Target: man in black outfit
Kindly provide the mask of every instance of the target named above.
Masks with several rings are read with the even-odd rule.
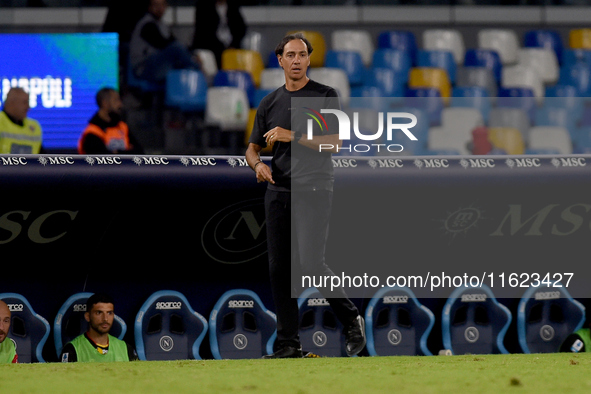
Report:
[[[331,209],[334,178],[331,153],[324,150],[319,152],[320,143],[333,146],[333,153],[340,144],[337,127],[327,127],[323,134],[316,134],[309,140],[296,125],[292,131],[292,112],[299,110],[292,107],[292,98],[307,98],[324,101],[325,108],[338,108],[338,95],[334,89],[311,80],[305,74],[310,64],[311,44],[300,34],[286,36],[275,50],[280,66],[284,69],[286,84],[264,98],[258,108],[253,130],[246,153],[246,160],[254,171],[258,182],[269,182],[265,197],[265,206],[271,287],[277,314],[277,351],[264,358],[294,358],[303,356],[298,334],[299,314],[291,278],[292,260],[296,262],[303,275],[335,275],[325,263],[324,255]],[[355,305],[348,298],[341,287],[329,292],[325,289],[321,289],[345,330],[347,355],[352,356],[357,354],[365,347],[364,321]],[[273,158],[270,167],[260,160],[260,151],[269,144],[273,146]]]

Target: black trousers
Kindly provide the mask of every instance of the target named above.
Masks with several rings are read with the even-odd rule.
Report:
[[[325,263],[325,249],[332,205],[332,191],[280,192],[267,190],[265,197],[265,207],[271,289],[277,316],[277,347],[291,346],[299,347],[299,315],[296,290],[301,284],[301,275],[335,275]],[[342,288],[337,288],[332,291],[328,289],[318,289],[325,297],[341,323],[346,327],[359,315],[358,309],[348,298]]]

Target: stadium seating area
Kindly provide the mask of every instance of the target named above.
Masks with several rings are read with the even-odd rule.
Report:
[[[308,76],[338,89],[345,110],[354,111],[369,107],[380,112],[409,109],[420,118],[428,119],[428,126],[420,143],[406,144],[402,154],[428,155],[440,153],[453,154],[552,154],[586,153],[591,150],[589,134],[591,122],[585,111],[591,91],[591,29],[571,29],[568,43],[563,43],[558,33],[552,30],[529,30],[521,42],[514,30],[484,28],[477,33],[478,48],[466,48],[461,32],[451,29],[425,29],[421,38],[422,48],[417,45],[419,39],[409,31],[389,30],[381,32],[376,40],[365,30],[335,29],[328,38],[316,31],[302,31],[315,47]],[[167,105],[183,109],[208,110],[216,98],[228,104],[215,116],[206,116],[206,124],[217,124],[226,130],[246,131],[246,141],[252,128],[253,113],[263,96],[284,83],[284,77],[273,53],[260,53],[260,40],[252,39],[257,33],[251,32],[242,49],[225,51],[221,70],[209,69],[209,74],[187,77],[167,86]],[[244,91],[246,98],[237,99],[235,88]],[[198,79],[208,81],[207,85],[197,83]]]
[[[157,291],[148,297],[138,311],[134,321],[133,340],[140,360],[164,360],[203,359],[202,353],[209,354],[215,359],[259,358],[272,352],[276,337],[276,318],[274,312],[268,310],[255,292],[244,289],[233,289],[222,294],[210,312],[208,320],[194,309],[185,295],[177,291]],[[444,349],[456,354],[490,354],[509,353],[503,343],[513,317],[508,307],[497,301],[491,289],[483,285],[479,287],[457,287],[445,302],[440,321],[407,287],[383,287],[373,294],[364,310],[367,340],[367,356],[404,355],[418,355],[429,356],[437,353],[440,349],[428,349],[428,339],[435,329],[440,330]],[[554,287],[554,283],[548,286],[532,287],[526,290],[521,299],[516,313],[518,341],[523,353],[546,353],[557,352],[562,342],[571,333],[582,327],[585,321],[585,307],[571,297],[565,287]],[[87,330],[83,317],[87,300],[93,293],[77,293],[68,298],[61,307],[51,327],[45,318],[34,312],[33,307],[23,295],[12,293],[0,293],[0,299],[7,303],[12,311],[12,323],[9,335],[16,342],[19,352],[19,362],[45,362],[43,349],[52,329],[58,358],[63,345]],[[300,337],[304,349],[320,356],[335,357],[346,357],[343,328],[326,300],[315,287],[304,290],[298,299],[300,314]],[[123,339],[127,331],[127,324],[116,315],[111,334]],[[206,335],[209,339],[209,351],[203,351]]]

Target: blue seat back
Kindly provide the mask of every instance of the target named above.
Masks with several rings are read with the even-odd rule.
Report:
[[[34,312],[33,308],[25,297],[19,294],[13,293],[1,293],[0,297],[8,306],[11,311],[11,322],[10,331],[7,336],[15,342],[19,363],[46,362],[41,354],[50,332],[50,326],[46,319]]]
[[[538,29],[532,30],[526,32],[524,36],[524,47],[539,47],[553,50],[555,52],[556,56],[559,61],[562,59],[563,48],[563,44],[560,35],[557,31],[544,29]]]
[[[580,97],[591,97],[591,68],[588,63],[579,62],[571,65],[565,65],[560,68],[559,84],[571,85],[576,87]]]
[[[140,360],[168,360],[201,359],[199,352],[200,345],[207,332],[208,324],[205,318],[193,310],[190,304],[184,295],[176,291],[164,290],[153,293],[144,303],[135,318],[134,332],[136,348]]]
[[[528,115],[529,120],[533,123],[537,106],[535,94],[533,89],[524,87],[503,87],[498,90],[498,97],[496,105],[498,107],[520,108]]]
[[[237,70],[221,70],[216,73],[214,78],[213,85],[217,87],[222,86],[236,87],[244,90],[245,91],[250,102],[254,101],[254,95],[256,88],[253,80],[251,76],[247,71]]]
[[[257,294],[252,291],[243,289],[236,289],[225,292],[217,302],[211,312],[209,321],[210,329],[209,341],[212,354],[215,359],[237,359],[260,358],[264,355],[272,353],[276,334],[276,319],[275,314],[266,308]]]
[[[575,64],[580,62],[582,63],[591,64],[591,50],[587,49],[578,49],[564,48],[562,54],[562,60],[561,64],[567,67]]]
[[[408,52],[413,64],[416,64],[416,57],[417,47],[415,35],[411,31],[395,30],[388,30],[380,33],[378,37],[378,48],[391,48],[404,50]]]
[[[433,355],[427,346],[427,340],[435,322],[435,317],[429,309],[420,303],[411,290],[405,287],[384,287],[377,291],[369,302],[365,312],[365,316],[368,352],[372,356],[403,355]]]
[[[518,340],[524,353],[541,353],[558,352],[561,344],[569,334],[581,328],[585,321],[585,308],[581,303],[573,299],[561,283],[557,282],[550,286],[532,287],[526,290],[519,303],[517,317]],[[559,285],[563,287],[553,287]]]
[[[452,51],[438,50],[419,50],[417,53],[417,67],[425,67],[440,68],[446,70],[449,79],[452,84],[455,83],[456,77],[456,63],[454,59]]]
[[[201,71],[184,69],[186,70],[172,70],[167,73],[166,81],[165,105],[178,108],[182,111],[201,111],[205,110],[208,85],[206,77]]]
[[[371,67],[366,70],[363,84],[366,86],[374,86],[380,88],[384,97],[404,97],[404,87],[405,83],[402,75],[398,73],[394,70],[389,68]]]
[[[379,48],[374,51],[373,55],[372,66],[376,68],[386,68],[393,69],[400,77],[404,83],[408,82],[408,77],[409,71],[412,66],[412,60],[409,51],[403,49],[385,48]]]
[[[440,90],[436,88],[408,88],[405,92],[404,104],[409,107],[417,108],[423,110],[426,114],[428,118],[429,124],[433,126],[441,124],[441,115],[444,105]]]
[[[326,51],[325,67],[334,68],[338,68],[344,70],[351,86],[357,86],[362,84],[363,82],[365,67],[360,53],[356,51],[332,50]]]
[[[64,302],[55,318],[53,326],[53,333],[55,346],[58,357],[61,353],[63,346],[78,336],[84,333],[88,330],[88,323],[84,316],[86,311],[88,298],[94,294],[86,291],[72,295]],[[127,332],[127,325],[120,316],[115,315],[110,334],[122,340]]]
[[[444,347],[450,350],[455,354],[508,354],[503,342],[504,338],[513,317],[508,308],[498,302],[489,288],[484,285],[480,287],[461,287],[454,290],[445,304],[442,314],[442,335]]]
[[[465,54],[464,66],[473,67],[483,67],[487,68],[491,70],[495,79],[498,84],[501,80],[502,72],[502,63],[499,54],[494,50],[477,48],[479,49],[468,49]]]
[[[450,103],[450,107],[466,107],[479,109],[485,122],[488,122],[488,119],[491,108],[491,99],[488,95],[488,92],[485,88],[477,86],[471,86],[467,87],[454,87],[452,91],[452,97]]]
[[[324,296],[315,288],[308,288],[302,292],[298,299],[299,316],[300,322],[299,332],[300,340],[303,349],[308,350],[321,356],[336,357],[342,357],[346,356],[345,343],[345,338],[342,325],[338,320]]]

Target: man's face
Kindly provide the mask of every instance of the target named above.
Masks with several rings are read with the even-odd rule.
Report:
[[[123,104],[119,94],[117,92],[113,91],[112,91],[109,96],[105,103],[105,105],[109,113],[113,112],[118,114],[121,115],[123,111]]]
[[[168,7],[167,0],[151,0],[150,3],[148,10],[157,20],[160,20],[164,15]]]
[[[85,318],[89,323],[90,329],[101,335],[109,333],[113,323],[114,317],[114,305],[111,303],[96,303],[90,311],[85,313]]]
[[[29,109],[29,96],[26,92],[18,90],[14,90],[9,92],[4,105],[4,111],[13,118],[17,121],[23,121],[27,116]]]
[[[284,47],[283,54],[279,58],[279,64],[284,70],[286,78],[296,81],[306,77],[307,68],[310,66],[310,59],[308,53],[306,44],[300,39],[295,39],[288,42]]]
[[[9,332],[11,321],[11,313],[7,305],[2,301],[0,301],[0,343],[4,342]]]

